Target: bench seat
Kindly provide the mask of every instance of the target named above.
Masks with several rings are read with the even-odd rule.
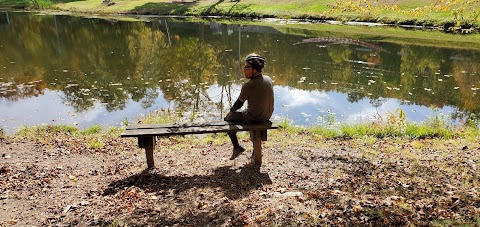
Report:
[[[178,135],[199,134],[228,132],[249,131],[251,139],[253,143],[254,153],[254,163],[257,165],[261,165],[262,160],[261,149],[261,142],[267,140],[267,129],[276,129],[279,127],[271,122],[269,122],[258,124],[244,124],[222,121],[217,121],[215,122],[191,123],[157,124],[136,124],[128,126],[121,135],[121,137],[137,137],[139,147],[145,149],[146,153],[148,169],[154,167],[153,151],[155,148],[156,137],[166,137]]]

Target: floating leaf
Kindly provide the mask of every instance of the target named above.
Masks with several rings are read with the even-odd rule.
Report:
[[[79,86],[79,84],[66,84],[68,85],[64,88],[67,88]]]

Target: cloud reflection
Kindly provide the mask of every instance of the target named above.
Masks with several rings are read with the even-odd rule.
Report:
[[[367,122],[373,119],[384,119],[387,113],[394,113],[399,108],[405,111],[407,122],[421,122],[432,116],[439,113],[448,114],[456,111],[451,107],[447,107],[437,110],[428,107],[417,105],[406,105],[400,101],[395,99],[385,99],[380,106],[375,107],[372,103],[370,99],[365,98],[352,103],[348,101],[348,94],[335,92],[313,91],[305,91],[289,87],[275,86],[275,119],[279,120],[288,117],[295,125],[311,125],[320,124],[321,119],[328,115],[333,115],[338,122],[345,122],[354,123]],[[317,121],[312,121],[312,119],[317,119]]]
[[[289,88],[289,87],[278,86],[275,88],[275,92],[280,94],[278,101],[282,103],[283,106],[290,107],[300,107],[308,105],[313,105],[315,106],[324,105],[330,98],[327,93],[315,91],[308,91],[296,89]]]

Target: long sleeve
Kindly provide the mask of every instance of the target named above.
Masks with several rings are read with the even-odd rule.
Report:
[[[234,112],[239,109],[243,106],[244,102],[243,102],[239,99],[237,99],[234,104],[230,109],[231,112]]]

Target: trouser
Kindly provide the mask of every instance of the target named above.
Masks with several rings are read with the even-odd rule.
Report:
[[[249,120],[246,119],[244,114],[240,112],[231,112],[223,119],[228,122],[245,123],[249,123]],[[237,134],[236,132],[230,132],[228,133],[227,133],[231,140],[233,146],[236,147],[240,146],[238,141]]]

